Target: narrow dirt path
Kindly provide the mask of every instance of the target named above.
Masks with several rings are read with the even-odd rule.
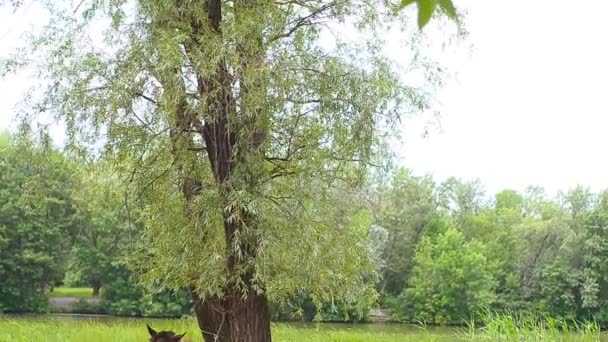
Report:
[[[70,310],[81,300],[83,300],[90,304],[98,304],[102,301],[100,297],[90,297],[86,298],[76,297],[53,297],[49,299],[49,307],[52,309]]]

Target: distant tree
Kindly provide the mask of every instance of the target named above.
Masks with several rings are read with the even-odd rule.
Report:
[[[37,143],[27,135],[19,139],[13,138],[7,146],[8,139],[4,134],[0,151],[0,311],[22,312],[43,310],[46,306],[46,291],[62,278],[69,249],[69,236],[72,229],[75,210],[70,196],[73,182],[73,169],[59,152],[50,147],[45,138]]]
[[[385,229],[388,235],[385,242],[382,257],[383,262],[382,275],[379,292],[394,295],[400,294],[407,285],[412,268],[416,247],[424,235],[430,230],[434,230],[438,224],[437,203],[434,183],[430,177],[414,177],[409,170],[401,169],[394,173],[390,187],[381,190],[378,200],[378,209],[375,214],[376,224]]]
[[[81,168],[73,196],[77,204],[78,230],[74,237],[66,278],[72,282],[84,282],[93,288],[93,295],[99,295],[100,289],[104,283],[112,279],[116,264],[122,261],[128,253],[134,251],[140,231],[136,226],[137,208],[129,208],[125,200],[125,195],[120,191],[119,180],[102,161],[95,164]]]
[[[479,180],[467,182],[466,182],[453,177],[449,178],[441,184],[438,190],[440,203],[442,207],[455,217],[456,219],[461,221],[471,215],[477,214],[486,206],[484,202],[484,196],[485,192]]]
[[[560,198],[565,210],[571,215],[572,219],[578,223],[577,219],[589,212],[595,207],[596,198],[589,188],[584,187],[580,185],[572,189],[571,189],[565,193],[560,193]]]
[[[497,211],[506,210],[513,210],[515,214],[521,215],[523,208],[524,201],[523,197],[513,190],[503,190],[495,195],[495,207]]]
[[[582,285],[581,292],[583,309],[597,320],[603,322],[608,321],[608,213],[601,210],[596,210],[585,220],[584,229],[584,240],[582,245],[584,256],[584,265],[582,277]]]
[[[455,229],[451,228],[434,238],[424,237],[417,249],[414,268],[410,286],[403,294],[404,298],[402,314],[409,319],[432,323],[438,323],[461,322],[469,319],[478,313],[478,311],[492,304],[495,299],[494,289],[496,284],[488,267],[488,263],[483,253],[484,245],[477,241],[466,241],[463,234]]]
[[[517,247],[518,241],[514,228],[523,222],[521,210],[503,204],[491,209],[485,209],[478,214],[466,220],[460,228],[467,240],[478,240],[486,246],[482,251],[487,260],[488,268],[496,282],[496,300],[493,305],[495,309],[512,309],[519,305],[520,286],[516,271],[517,265]]]
[[[562,252],[553,260],[548,261],[541,271],[540,288],[540,292],[538,296],[539,308],[543,313],[552,317],[573,320],[579,320],[584,316],[582,308],[581,287],[582,273],[581,269],[571,262],[573,257],[572,254],[578,251],[570,249],[568,252]]]
[[[524,201],[523,208],[525,217],[548,219],[562,214],[560,207],[555,202],[548,199],[545,193],[544,188],[536,186],[530,186],[525,191],[523,195]]]
[[[563,215],[544,220],[526,220],[514,228],[514,233],[517,238],[515,251],[518,277],[522,286],[520,296],[530,301],[532,301],[540,289],[541,273],[546,264],[552,262],[554,258],[558,256],[559,252],[563,245],[571,236],[571,231]]]
[[[597,205],[597,209],[602,211],[604,212],[608,212],[608,190],[603,190],[603,191],[599,193],[598,198]]]

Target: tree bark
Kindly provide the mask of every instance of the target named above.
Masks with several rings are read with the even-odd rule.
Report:
[[[92,286],[93,290],[93,296],[99,296],[100,292],[101,284],[98,282],[93,282]]]
[[[195,311],[198,323],[203,335],[205,342],[271,342],[270,319],[270,313],[266,297],[262,295],[250,293],[244,300],[240,295],[228,295],[222,298],[208,298],[201,300],[193,291],[193,296],[195,303]]]

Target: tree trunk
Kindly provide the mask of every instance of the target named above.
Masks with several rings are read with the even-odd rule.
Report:
[[[99,296],[100,292],[101,285],[100,282],[94,281],[92,284],[93,292],[93,296]]]
[[[228,212],[222,208],[224,230],[226,242],[226,264],[227,280],[238,275],[241,287],[237,289],[233,280],[229,280],[224,289],[222,297],[213,297],[201,298],[192,290],[198,324],[206,342],[271,342],[270,313],[266,295],[256,293],[253,289],[254,270],[249,264],[257,258],[257,241],[255,236],[244,236],[245,226],[243,222],[235,222],[232,216],[238,216],[244,221],[252,221],[246,226],[253,230],[255,220],[242,208],[229,206],[229,199],[232,191],[248,190],[241,185],[236,189],[232,189],[231,178],[238,163],[247,159],[241,157],[259,150],[265,136],[261,134],[254,140],[254,133],[241,131],[242,127],[254,130],[252,126],[257,121],[235,123],[233,118],[249,116],[244,114],[245,108],[238,113],[233,86],[235,77],[225,57],[217,61],[214,74],[210,75],[197,75],[197,89],[201,99],[206,99],[207,110],[204,117],[190,110],[185,95],[180,100],[176,109],[173,133],[174,151],[177,160],[188,160],[179,155],[179,145],[186,146],[195,145],[190,132],[198,132],[204,142],[204,149],[216,184],[225,201],[224,208],[231,208]],[[184,47],[186,54],[193,64],[197,64],[197,55],[192,52],[205,47],[208,43],[201,40],[203,30],[210,30],[222,40],[222,0],[206,0],[202,9],[207,14],[206,29],[198,13],[187,19],[192,30],[191,39],[184,41]],[[200,182],[187,167],[178,163],[181,175],[182,191],[187,204],[185,214],[192,218],[189,205],[201,190]],[[264,54],[261,48],[247,53],[241,51],[241,65],[246,66],[253,61],[258,68]],[[239,85],[245,94],[253,85],[242,79]],[[231,249],[237,236],[243,240],[238,241],[241,254]],[[187,88],[179,76],[179,89],[184,95]],[[251,5],[247,2],[239,2],[239,8]],[[247,296],[243,297],[243,288],[248,289]],[[250,116],[257,118],[257,113],[253,110]],[[185,2],[179,2],[180,6]]]
[[[193,298],[195,302],[195,311],[198,323],[203,335],[205,342],[271,342],[270,319],[270,313],[267,300],[265,295],[250,294],[244,299],[237,295],[228,295],[221,299],[215,298],[209,298],[201,301],[193,291]]]

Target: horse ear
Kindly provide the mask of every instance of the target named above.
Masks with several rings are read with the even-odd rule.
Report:
[[[148,331],[151,336],[155,336],[157,333],[156,331],[147,324],[146,323],[147,329]]]

